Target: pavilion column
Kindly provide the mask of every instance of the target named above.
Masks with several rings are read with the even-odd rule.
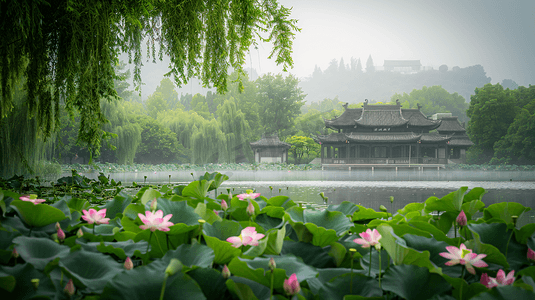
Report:
[[[323,144],[321,144],[321,163],[324,163],[324,150],[325,148]]]

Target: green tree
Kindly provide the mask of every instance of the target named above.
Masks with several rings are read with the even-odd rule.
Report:
[[[95,147],[100,146],[101,126],[106,121],[100,110],[100,99],[117,97],[113,82],[117,78],[114,65],[122,51],[128,53],[134,64],[134,81],[137,87],[141,86],[140,68],[142,64],[142,44],[145,37],[148,41],[149,57],[162,59],[164,54],[170,58],[170,72],[179,86],[195,75],[206,85],[213,85],[221,92],[226,90],[229,66],[241,72],[249,47],[259,39],[273,42],[274,46],[270,56],[285,69],[293,64],[290,56],[294,33],[298,30],[295,20],[289,19],[290,10],[278,4],[276,0],[260,1],[251,0],[239,1],[193,1],[171,0],[109,1],[8,0],[0,2],[0,29],[2,36],[0,49],[0,118],[4,118],[13,108],[13,91],[20,74],[26,75],[27,104],[27,118],[35,117],[44,136],[48,138],[59,121],[60,106],[64,105],[69,111],[76,110],[80,112],[79,140]]]
[[[173,109],[178,108],[183,109],[184,107],[179,101],[178,97],[178,93],[176,92],[174,83],[167,77],[166,77],[161,80],[159,85],[156,88],[155,92],[160,93],[163,99],[167,102],[167,106],[169,109]]]
[[[135,122],[142,128],[141,137],[141,142],[137,150],[135,158],[135,163],[147,163],[152,164],[171,163],[176,162],[178,158],[182,156],[182,148],[177,141],[176,135],[167,128],[163,126],[157,121],[147,116],[135,116]]]
[[[486,157],[491,158],[494,154],[494,144],[506,135],[509,127],[514,120],[518,109],[513,93],[509,91],[505,91],[500,84],[487,84],[482,88],[476,88],[475,93],[471,98],[470,106],[466,114],[471,118],[468,124],[468,133],[476,148],[479,148]]]
[[[375,71],[375,68],[372,57],[371,58],[371,54],[370,54],[367,60],[366,65],[366,72],[369,72],[370,73]]]
[[[299,136],[291,136],[286,139],[286,142],[292,145],[288,152],[293,156],[295,164],[301,164],[306,155],[307,163],[312,159],[318,157],[320,150],[320,145],[313,140],[313,139],[309,137]]]
[[[535,164],[535,113],[531,113],[526,109],[523,108],[509,127],[506,135],[494,144],[494,149],[495,153],[491,163],[496,164],[517,164],[521,165],[526,164]],[[535,106],[535,101],[533,101],[533,106]]]
[[[218,106],[217,114],[219,123],[226,140],[226,157],[222,157],[224,162],[235,163],[238,157],[245,157],[251,162],[253,158],[253,154],[247,139],[247,132],[249,131],[249,127],[243,112],[237,108],[236,101],[232,98],[226,101],[221,105]]]
[[[156,118],[156,117],[158,113],[169,109],[170,108],[167,101],[164,98],[161,92],[156,91],[148,97],[146,103],[146,109],[148,113],[152,118]]]
[[[291,75],[283,78],[281,74],[274,76],[270,74],[266,74],[256,80],[258,90],[256,103],[259,107],[259,115],[262,126],[266,133],[278,133],[279,136],[283,136],[283,132],[293,127],[295,117],[300,114],[300,109],[304,102],[303,100],[305,96],[302,91],[298,86],[299,82],[297,78]]]

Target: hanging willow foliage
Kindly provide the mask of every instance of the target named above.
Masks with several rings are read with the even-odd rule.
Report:
[[[79,134],[79,140],[98,148],[102,134],[101,124],[106,120],[100,109],[100,99],[117,97],[113,82],[116,76],[113,68],[121,52],[129,53],[130,62],[135,64],[134,80],[138,89],[141,84],[140,69],[142,62],[142,42],[147,41],[148,56],[155,60],[157,51],[159,60],[168,55],[171,62],[169,75],[173,76],[178,85],[186,84],[190,77],[199,77],[205,85],[213,85],[220,91],[225,91],[227,86],[227,72],[230,66],[240,71],[249,47],[259,41],[270,41],[274,45],[271,56],[286,69],[294,64],[290,56],[294,32],[298,30],[295,20],[289,19],[290,10],[279,5],[276,0],[139,0],[135,1],[105,0],[0,0],[0,81],[0,118],[5,118],[14,107],[13,92],[17,78],[22,74],[26,79],[28,117],[35,117],[46,138],[58,126],[60,105],[69,111],[78,110],[81,116]]]

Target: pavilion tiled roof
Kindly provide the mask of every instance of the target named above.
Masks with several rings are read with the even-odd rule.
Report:
[[[468,136],[463,134],[464,135],[458,135],[454,134],[449,142],[449,145],[452,146],[464,146],[469,147],[474,145],[474,143],[470,140]]]
[[[325,123],[327,127],[335,128],[342,127],[354,126],[355,124],[355,120],[359,119],[361,116],[362,112],[362,108],[357,108],[355,109],[347,109],[338,117],[331,120],[328,120],[324,119]]]
[[[437,129],[440,132],[465,132],[466,130],[461,125],[458,120],[458,117],[454,116],[450,117],[444,117],[441,119],[442,121],[440,125]]]
[[[403,117],[409,121],[409,123],[408,121],[409,126],[418,127],[428,127],[429,131],[438,128],[441,124],[442,120],[433,120],[429,119],[418,109],[402,109],[402,113]]]
[[[365,105],[362,114],[360,118],[355,120],[355,122],[358,126],[371,127],[383,126],[386,127],[396,127],[404,125],[409,122],[401,115],[401,110],[399,105]]]
[[[450,140],[451,136],[444,135],[440,135],[440,134],[436,132],[431,132],[433,133],[423,133],[421,137],[421,142],[425,143],[428,142],[434,142],[432,143],[446,141]]]
[[[250,144],[252,148],[276,147],[289,148],[292,146],[288,143],[280,141],[277,135],[272,135],[274,136],[264,136],[259,140],[255,142],[251,142]]]
[[[328,135],[319,135],[314,138],[317,142],[322,143],[332,143],[345,142],[347,139],[347,135],[344,133],[332,133]]]

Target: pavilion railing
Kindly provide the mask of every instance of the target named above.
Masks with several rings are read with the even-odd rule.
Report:
[[[409,163],[409,158],[323,158],[322,161],[323,164],[447,164],[447,159],[443,158],[430,158],[426,157],[424,158],[411,158]]]

